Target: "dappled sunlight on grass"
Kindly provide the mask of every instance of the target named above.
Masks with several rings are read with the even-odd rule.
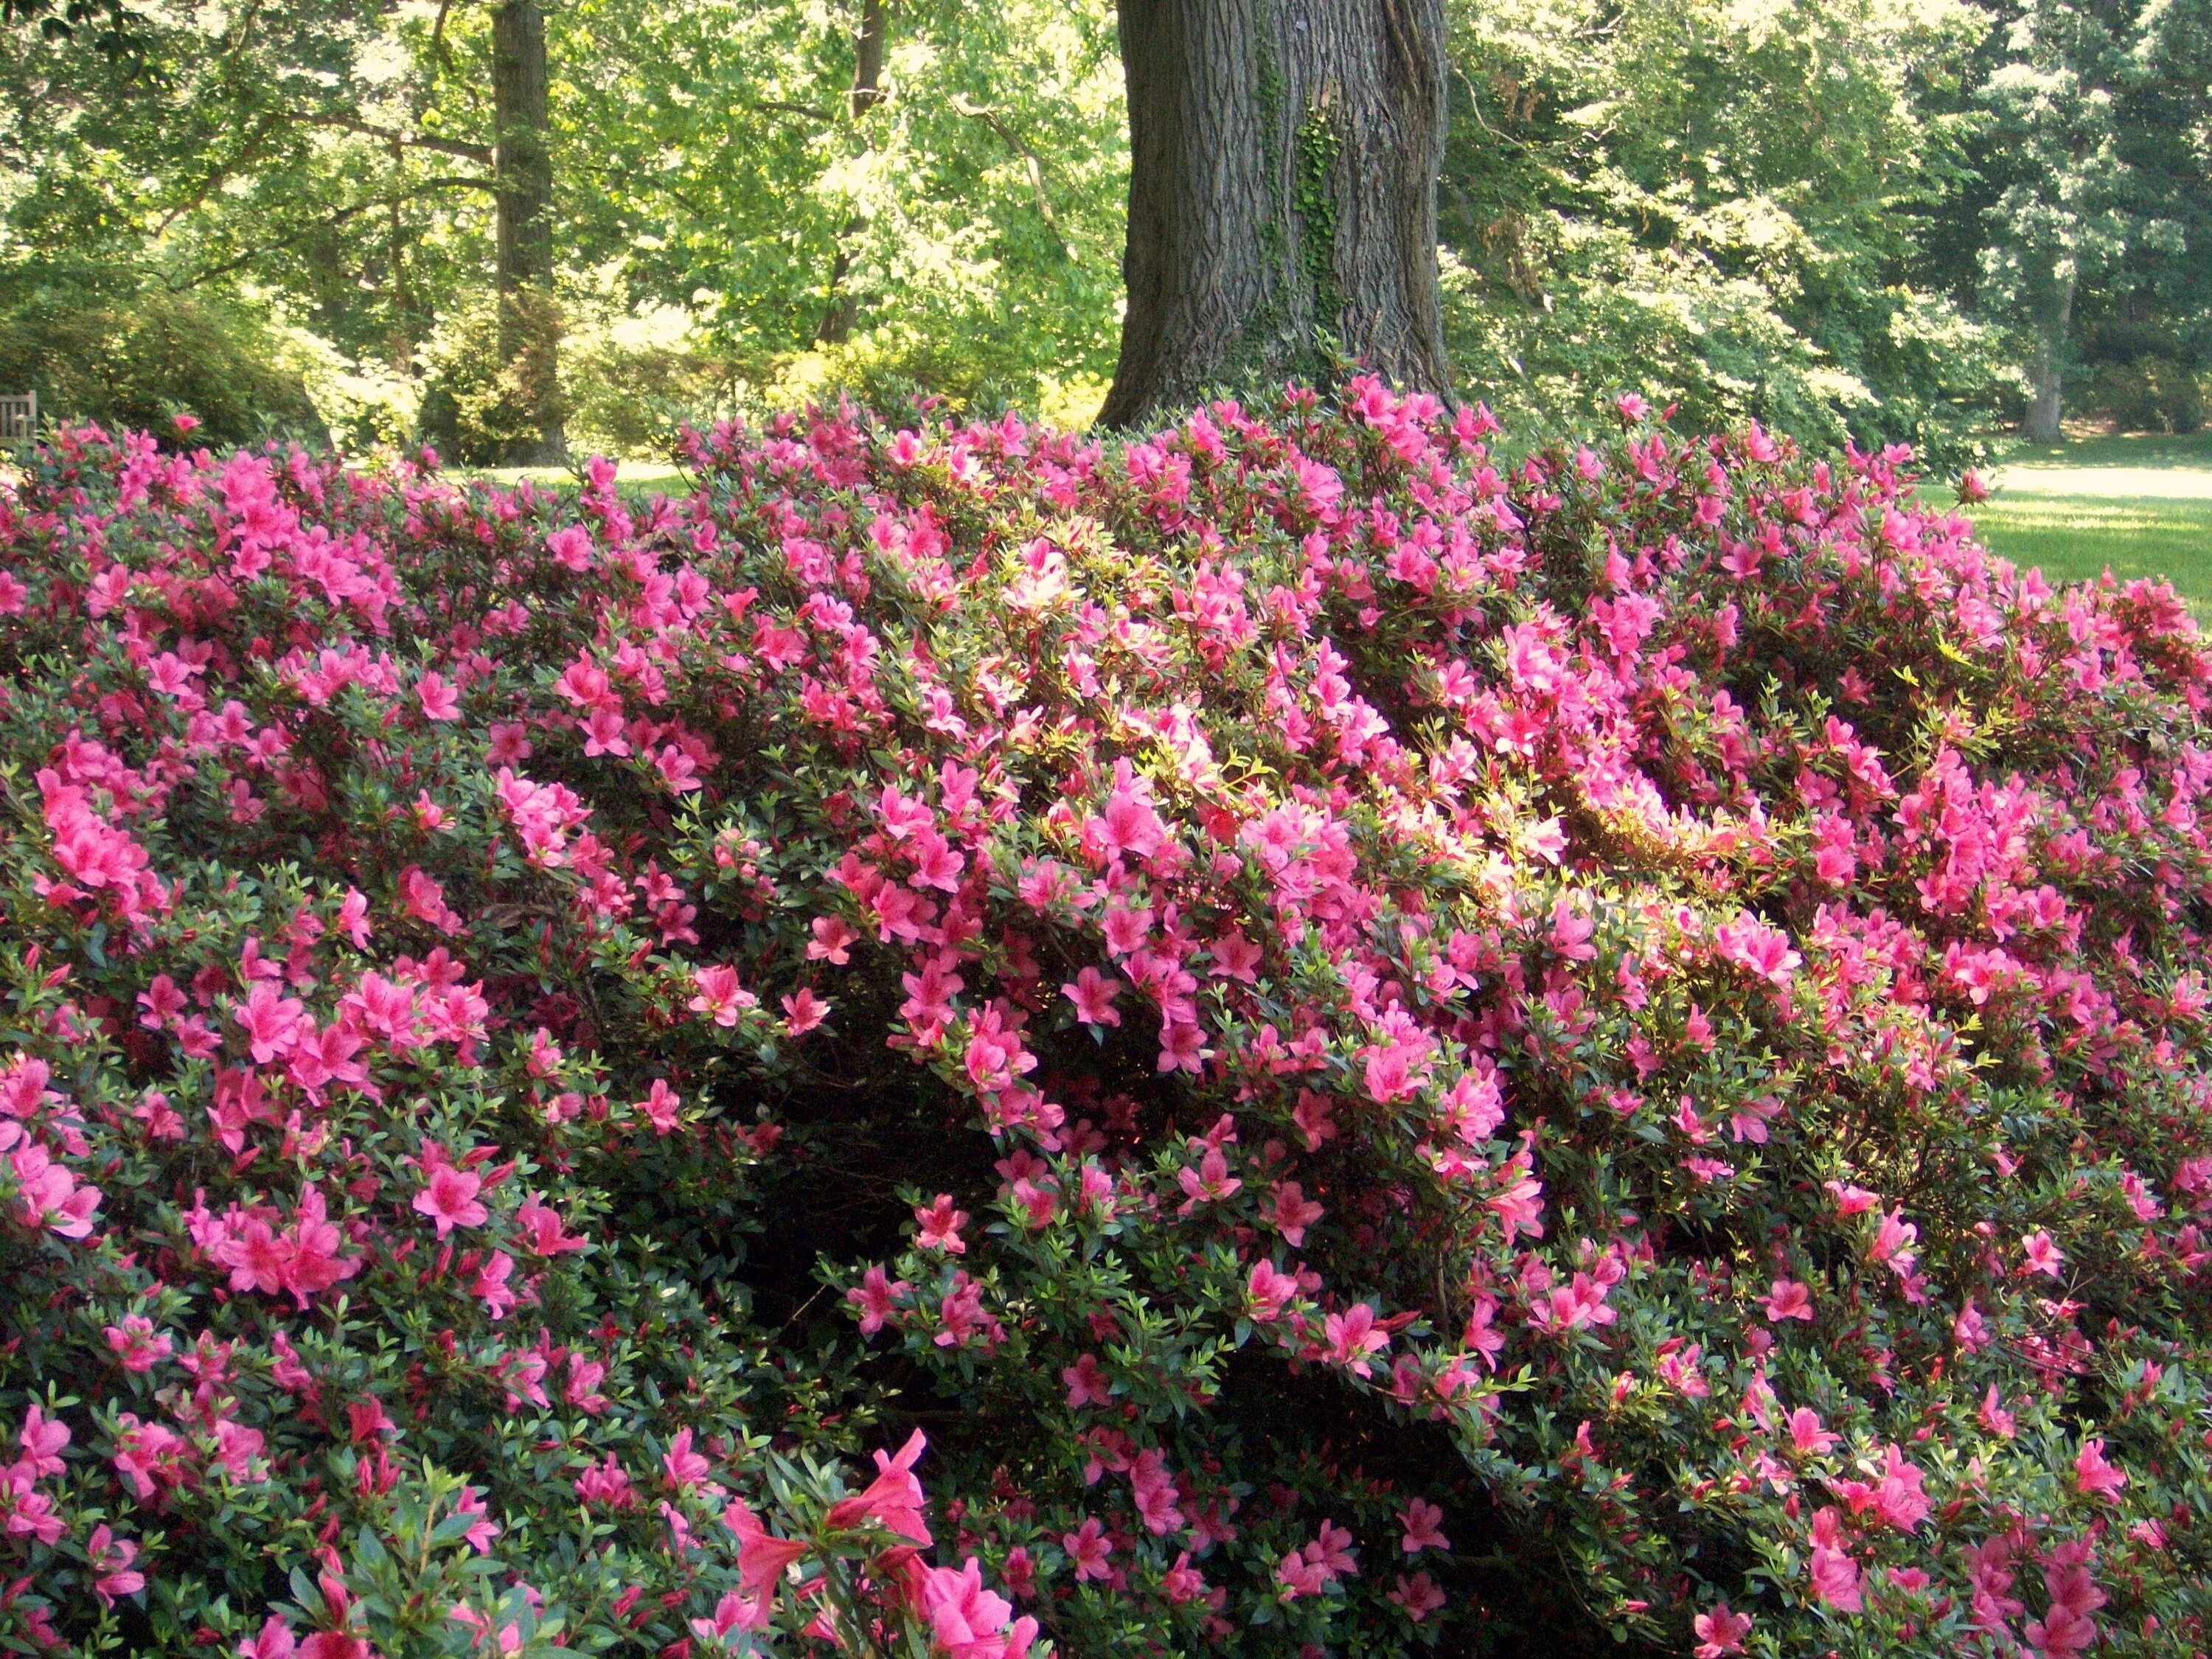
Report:
[[[1996,495],[1972,510],[1979,532],[1991,550],[2021,564],[2039,566],[2053,580],[2094,580],[2108,569],[2120,580],[2163,577],[2171,580],[2202,620],[2212,623],[2212,433],[2184,435],[2101,436],[2014,452],[1996,475]]]
[[[445,468],[446,476],[457,479],[478,478],[510,486],[526,480],[542,485],[565,487],[580,483],[582,460],[580,457],[574,468],[558,466]],[[686,486],[687,476],[682,469],[671,463],[625,460],[617,463],[617,484],[623,488],[649,485],[672,491]]]

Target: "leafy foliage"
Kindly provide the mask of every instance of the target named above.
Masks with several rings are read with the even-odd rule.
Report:
[[[2061,393],[2134,423],[2189,425],[2205,364],[2212,40],[2197,7],[2119,0],[1784,0],[1452,2],[1452,140],[1442,188],[1451,337],[1468,392],[1547,431],[1601,431],[1613,393],[1632,388],[1704,426],[1755,418],[1824,448],[1905,440],[1936,465],[1964,463],[1995,419],[2019,414],[2040,362]],[[860,0],[584,0],[547,16],[561,316],[588,344],[564,366],[566,403],[617,414],[626,393],[600,341],[647,317],[685,320],[647,366],[665,404],[682,389],[695,418],[848,392],[887,408],[921,391],[969,410],[1024,405],[1086,418],[1111,372],[1128,161],[1112,9],[1102,0],[886,0],[884,64],[873,95],[854,98]],[[98,15],[58,35],[23,10],[0,28],[2,261],[32,270],[97,258],[179,292],[219,294],[327,343],[318,394],[334,429],[359,426],[345,379],[409,381],[453,454],[498,453],[515,429],[490,364],[453,374],[483,307],[492,255],[491,5],[331,7],[324,0],[276,0],[248,9],[199,3],[133,14],[128,52],[94,46]],[[1324,122],[1300,138],[1298,192],[1311,198],[1334,141]],[[667,419],[594,428],[659,448]]]
[[[1826,447],[1865,439],[1910,441],[1945,462],[1966,455],[1966,435],[1986,420],[2000,360],[1996,342],[1919,263],[1936,211],[1966,168],[1973,126],[1942,97],[1984,21],[1968,7],[1849,1],[1744,6],[1674,0],[1624,9],[1587,4],[1494,6],[1486,1],[1456,9],[1464,63],[1444,200],[1448,229],[1465,270],[1455,330],[1459,361],[1473,381],[1550,425],[1600,420],[1611,392],[1632,386],[1704,424],[1754,417]]]
[[[2055,591],[1983,553],[1962,516],[1913,499],[1901,452],[1813,463],[1759,430],[1686,441],[1626,402],[1620,439],[1499,466],[1489,417],[1355,384],[1340,410],[1294,392],[1264,418],[1222,403],[1145,441],[1105,445],[1015,422],[886,425],[847,410],[695,438],[696,495],[635,507],[595,464],[579,500],[347,469],[295,452],[163,454],[147,439],[64,433],[1,507],[0,1410],[21,1451],[6,1474],[6,1640],[131,1651],[804,1650],[823,1638],[994,1659],[1039,1637],[1082,1656],[1236,1639],[1239,1651],[1644,1650],[2166,1654],[2206,1617],[2207,914],[2212,660],[2166,588]],[[839,1470],[885,1448],[866,1492]]]
[[[106,272],[47,272],[46,281],[0,282],[0,386],[36,392],[44,408],[73,410],[120,428],[164,426],[177,410],[192,410],[214,441],[234,445],[276,435],[326,444],[330,436],[309,395],[301,368],[283,341],[253,313],[220,301],[164,292]]]

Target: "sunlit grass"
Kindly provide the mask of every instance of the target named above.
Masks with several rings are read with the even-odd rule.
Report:
[[[484,467],[479,468],[447,467],[442,475],[453,479],[480,479],[509,487],[526,480],[538,485],[562,489],[580,487],[582,457],[574,466]],[[647,490],[675,495],[686,493],[690,486],[688,477],[680,467],[669,463],[625,459],[617,463],[617,486],[625,495]]]
[[[2108,569],[2119,580],[2163,577],[2170,580],[2205,623],[2212,623],[2212,432],[2183,436],[2094,436],[2051,447],[2021,447],[2004,459],[1993,498],[1971,510],[1983,538],[1993,550],[2019,564],[2038,566],[2054,580],[2094,580]]]

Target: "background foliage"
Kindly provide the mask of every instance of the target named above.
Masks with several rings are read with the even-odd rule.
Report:
[[[1608,396],[1632,388],[1705,422],[1750,416],[1820,444],[1909,439],[1958,458],[1974,433],[2021,413],[2058,292],[2072,295],[2057,357],[2075,406],[2137,426],[2185,429],[2200,420],[2208,337],[2208,27],[2202,6],[2170,0],[1453,0],[1453,121],[1443,198],[1450,337],[1468,391],[1554,429],[1601,424]],[[548,14],[565,392],[579,447],[659,451],[677,416],[846,388],[879,401],[920,387],[979,409],[1017,402],[1073,419],[1094,409],[1116,343],[1126,143],[1111,9],[1101,0],[894,0],[880,100],[851,107],[858,6],[836,0],[578,0]],[[65,291],[140,296],[153,313],[183,295],[246,356],[301,367],[323,421],[353,443],[428,432],[461,459],[495,450],[498,362],[489,347],[489,8],[472,0],[353,7],[280,0],[123,9],[128,49],[21,3],[0,38],[0,273],[10,315]],[[61,408],[88,415],[130,406],[92,332],[53,335],[29,372]],[[258,385],[243,405],[276,428],[295,424],[295,410]],[[823,326],[842,300],[851,329]]]

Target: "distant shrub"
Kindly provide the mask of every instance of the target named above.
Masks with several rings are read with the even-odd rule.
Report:
[[[736,366],[695,340],[681,313],[641,318],[623,317],[580,332],[564,343],[560,372],[567,389],[572,441],[587,452],[635,458],[668,459],[678,452],[680,431],[687,425],[706,426],[732,412],[739,376]]]
[[[1978,548],[1963,516],[1913,498],[1902,452],[1810,463],[1758,430],[1686,441],[1626,406],[1621,441],[1499,465],[1487,416],[1355,384],[1337,411],[1296,392],[1263,417],[1219,404],[1142,441],[1107,444],[1002,421],[896,430],[849,412],[696,438],[696,496],[633,507],[597,464],[579,499],[349,471],[295,453],[173,455],[77,429],[39,455],[0,526],[0,1413],[16,1452],[0,1488],[0,1646],[338,1659],[463,1651],[1018,1653],[1457,1653],[2177,1655],[2205,1645],[2212,874],[2212,659],[2166,587],[2055,591]]]
[[[1997,337],[1947,303],[1902,289],[1857,294],[1832,310],[1826,332],[1847,337],[1848,351],[1826,348],[1790,320],[1765,277],[1736,273],[1703,255],[1647,248],[1624,233],[1567,220],[1523,223],[1508,217],[1497,226],[1502,252],[1491,259],[1516,281],[1445,254],[1443,286],[1445,329],[1458,378],[1523,422],[1546,431],[1599,433],[1610,421],[1609,398],[1621,388],[1674,407],[1682,423],[1709,428],[1756,421],[1795,434],[1812,450],[1832,451],[1871,434],[1912,443],[1923,459],[1956,471],[1979,459],[2002,370]]]
[[[2194,368],[2167,357],[2145,356],[2125,362],[2098,364],[2090,375],[2081,398],[2084,407],[2105,416],[2122,431],[2185,434],[2200,430],[2206,422],[2206,405],[2201,380]]]
[[[198,417],[206,440],[226,447],[276,437],[326,444],[329,437],[298,370],[287,361],[284,346],[259,319],[217,301],[160,290],[87,283],[61,276],[47,283],[18,271],[0,287],[0,391],[37,390],[42,411],[63,419],[166,431],[173,411],[188,410]]]
[[[511,301],[524,318],[526,337],[538,343],[508,361],[500,352],[498,300],[479,292],[446,314],[423,354],[427,371],[418,408],[419,433],[447,461],[476,467],[502,465],[511,454],[536,442],[546,420],[562,422],[570,411],[570,401],[559,374],[559,347],[564,325],[559,305],[550,296],[526,292]]]

